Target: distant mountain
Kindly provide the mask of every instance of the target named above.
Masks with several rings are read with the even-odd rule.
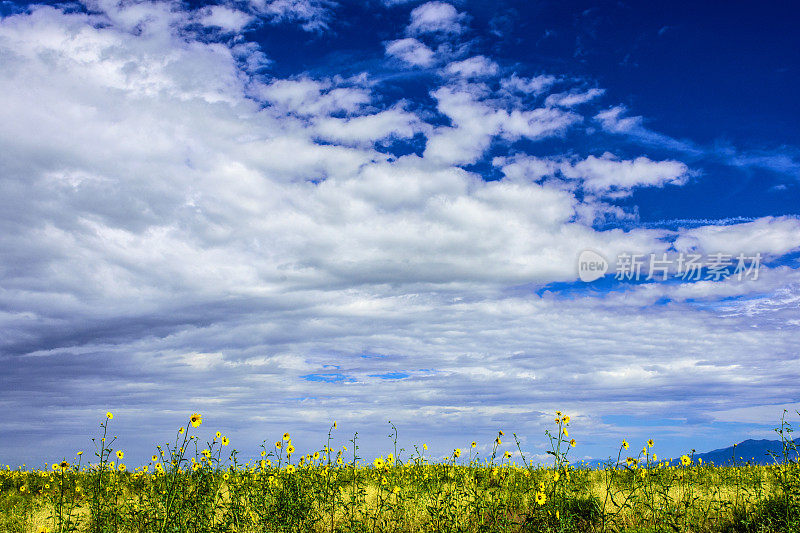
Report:
[[[778,461],[782,460],[782,453],[783,447],[780,440],[760,440],[748,439],[736,445],[700,454],[695,454],[695,458],[702,458],[704,463],[712,463],[717,466],[730,465],[734,464],[734,458],[736,464],[747,462],[760,465],[774,464],[775,460],[772,454],[778,457]],[[798,453],[791,449],[790,459],[798,461]],[[793,441],[800,449],[800,438]]]
[[[749,439],[735,445],[702,453],[694,453],[694,460],[702,459],[703,463],[712,463],[717,466],[729,466],[735,464],[742,464],[747,463],[761,465],[773,464],[775,460],[770,453],[774,453],[781,461],[783,447],[780,440],[759,440]],[[614,458],[607,460],[594,460],[577,462],[572,465],[579,468],[597,468],[603,466]],[[800,460],[796,451],[792,448],[789,458],[795,461]],[[670,464],[680,464],[680,458],[669,459]],[[796,439],[794,443],[800,450],[800,439]]]

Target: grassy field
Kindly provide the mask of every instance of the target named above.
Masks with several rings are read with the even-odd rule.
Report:
[[[521,453],[497,452],[504,439],[519,445],[514,435],[497,434],[490,457],[478,458],[476,444],[455,451],[447,458],[433,463],[426,457],[424,445],[407,458],[399,458],[396,434],[391,452],[367,462],[360,458],[357,434],[344,446],[331,449],[333,423],[325,446],[300,456],[288,433],[262,446],[261,458],[242,464],[224,434],[202,445],[191,432],[203,423],[197,413],[178,432],[174,444],[156,448],[149,464],[131,469],[124,464],[125,454],[108,435],[113,416],[110,412],[100,426],[103,434],[94,440],[96,449],[90,462],[81,454],[40,471],[7,470],[0,472],[0,532],[248,532],[287,531],[343,532],[410,531],[453,532],[494,531],[759,532],[800,532],[800,465],[789,459],[792,427],[784,418],[777,430],[785,447],[772,466],[739,465],[721,468],[683,456],[679,465],[658,459],[653,441],[634,446],[622,441],[617,459],[603,468],[589,469],[570,467],[568,455],[577,443],[569,435],[570,417],[556,412],[553,429],[546,432],[551,447],[552,465],[532,465]]]

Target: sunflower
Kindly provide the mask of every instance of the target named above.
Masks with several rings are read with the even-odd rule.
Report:
[[[651,448],[654,446],[654,442],[653,439],[648,439],[647,444],[648,447]]]
[[[202,417],[199,413],[195,413],[191,415],[190,420],[192,427],[196,428],[202,424]]]
[[[509,459],[512,455],[510,451],[506,451],[504,454],[504,458]]]
[[[573,438],[572,438],[569,443],[571,447],[575,447],[577,443],[575,439]]]
[[[227,437],[228,436],[223,436],[221,440],[221,444],[224,446],[228,446],[230,441],[229,440]]]
[[[629,444],[628,443],[626,440],[623,440],[622,443],[623,448],[627,450],[629,448]]]
[[[287,473],[291,474],[292,473],[296,470],[295,469],[294,465],[288,464],[285,469]]]
[[[158,460],[158,456],[155,454],[154,453],[151,457],[152,462],[157,462]]]
[[[290,440],[290,434],[287,432],[283,434],[283,440],[287,441]]]
[[[502,441],[499,436],[495,439],[495,444],[499,446],[500,445],[502,444]]]
[[[215,434],[215,438],[218,439],[221,437],[221,432],[217,431]]]
[[[117,450],[116,455],[117,458],[119,459],[123,459],[124,457],[124,452],[121,450]]]
[[[535,499],[536,503],[540,505],[544,505],[546,501],[546,495],[542,492],[538,492],[535,497]]]
[[[290,442],[287,446],[286,451],[289,455],[293,454],[295,450],[295,448]]]
[[[124,472],[126,469],[126,465],[122,463],[121,462],[118,466],[118,470],[121,472]]]
[[[460,457],[461,453],[461,449],[457,448],[455,450],[454,448],[453,456],[456,458]]]
[[[684,455],[682,456],[681,457],[681,464],[682,462],[683,466],[687,466],[691,465],[692,461],[692,460],[689,456],[685,455]]]
[[[275,443],[275,447],[279,449],[282,447],[282,442],[280,441],[276,441]]]
[[[382,469],[385,465],[385,460],[381,457],[377,457],[373,462],[374,467],[378,469]]]
[[[113,419],[113,413],[109,411],[109,412],[106,413],[106,418],[109,420]]]
[[[562,419],[564,424],[568,424],[570,421],[570,417],[567,415],[565,415]]]

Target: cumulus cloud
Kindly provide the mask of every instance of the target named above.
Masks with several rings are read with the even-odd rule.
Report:
[[[431,49],[416,39],[412,38],[406,38],[392,41],[386,44],[386,55],[394,56],[411,65],[418,66],[431,66],[434,62],[435,54]]]
[[[465,29],[466,15],[457,11],[453,5],[444,2],[432,1],[419,6],[412,11],[410,17],[410,21],[407,27],[407,32],[411,35],[419,35],[432,33],[451,34],[461,34]]]
[[[607,152],[600,157],[589,156],[585,159],[574,164],[568,164],[562,165],[561,170],[565,177],[581,180],[585,189],[595,192],[600,192],[613,190],[622,191],[629,191],[634,187],[651,186],[661,187],[666,184],[681,185],[687,181],[689,173],[687,165],[678,161],[653,161],[646,157],[641,156],[633,160],[622,160]]]
[[[499,70],[499,66],[494,62],[484,56],[476,56],[464,60],[448,64],[445,68],[446,74],[455,75],[465,78],[475,78],[495,76]]]

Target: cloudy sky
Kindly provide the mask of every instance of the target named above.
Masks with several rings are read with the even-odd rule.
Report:
[[[599,8],[581,2],[266,0],[172,1],[88,0],[42,4],[0,1],[0,462],[34,464],[88,450],[105,411],[115,412],[112,428],[134,463],[143,460],[195,411],[204,414],[201,436],[223,430],[246,458],[287,430],[301,452],[320,448],[333,419],[340,445],[358,431],[364,458],[388,450],[389,419],[398,426],[401,446],[426,442],[435,456],[476,439],[484,453],[499,429],[519,435],[524,451],[541,458],[555,409],[572,414],[576,458],[609,456],[624,436],[634,444],[652,437],[661,456],[720,447],[751,437],[769,437],[784,408],[800,410],[800,147],[796,15],[776,1],[753,12],[743,1],[721,8],[694,2],[670,3],[669,8],[618,2]],[[745,276],[715,275],[708,265],[694,277],[681,276],[680,257],[760,257],[759,268]],[[669,265],[663,276],[622,277],[626,257],[654,255]],[[590,283],[580,279],[578,257],[586,249],[606,260],[606,275]]]

